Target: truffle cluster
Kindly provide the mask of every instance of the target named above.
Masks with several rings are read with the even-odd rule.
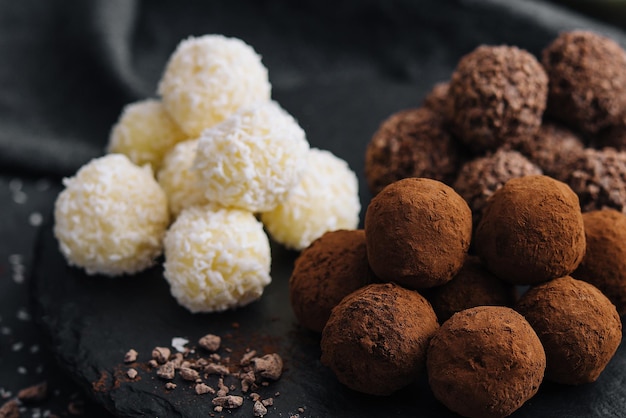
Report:
[[[272,99],[268,71],[253,48],[240,40],[219,35],[206,35],[183,40],[169,58],[158,86],[158,99],[148,99],[127,105],[110,132],[107,155],[85,165],[74,177],[65,180],[66,188],[56,201],[55,232],[62,252],[70,264],[85,268],[87,273],[113,276],[136,273],[152,265],[164,253],[164,276],[176,301],[191,312],[212,312],[243,306],[259,298],[269,283],[271,259],[268,232],[280,244],[300,250],[325,233],[337,229],[354,229],[358,226],[360,209],[357,178],[346,162],[327,151],[310,148],[304,131],[293,116]]]

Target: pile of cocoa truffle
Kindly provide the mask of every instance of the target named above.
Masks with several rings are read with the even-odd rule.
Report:
[[[301,326],[321,334],[321,362],[332,370],[339,381],[352,390],[378,396],[391,394],[426,375],[433,395],[449,409],[465,417],[507,417],[535,395],[544,379],[568,386],[595,382],[615,353],[622,340],[621,315],[626,314],[626,52],[613,40],[585,30],[562,33],[542,51],[541,60],[514,46],[480,46],[460,59],[449,81],[436,85],[419,108],[403,110],[383,121],[366,150],[366,176],[373,197],[367,209],[363,230],[326,232],[299,255],[290,280],[290,303]]]

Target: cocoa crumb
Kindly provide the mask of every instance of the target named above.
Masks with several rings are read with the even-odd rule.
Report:
[[[267,409],[263,404],[263,403],[259,401],[255,401],[253,409],[253,413],[255,417],[262,417],[266,415],[267,413]]]
[[[184,357],[182,353],[178,352],[174,354],[172,359],[169,361],[174,365],[175,369],[178,369],[182,367],[184,363]]]
[[[154,368],[158,367],[158,362],[156,360],[152,359],[148,361],[148,365],[152,368]]]
[[[155,347],[152,352],[152,358],[156,360],[158,363],[163,364],[167,362],[170,356],[171,352],[169,348],[165,347]]]
[[[124,359],[124,363],[131,363],[136,361],[137,359],[138,353],[136,350],[132,349],[131,349],[125,354]]]
[[[172,390],[176,388],[178,386],[174,383],[172,382],[168,382],[165,384],[165,388],[168,390]]]
[[[224,397],[229,392],[229,388],[228,387],[224,385],[223,380],[221,377],[218,381],[218,388],[219,388],[217,393],[218,397]]]
[[[187,367],[181,367],[179,371],[180,376],[185,380],[188,381],[195,381],[199,379],[199,375],[197,371],[191,368]]]
[[[128,369],[126,374],[130,379],[134,379],[137,377],[138,373],[136,369],[132,368],[131,368],[129,369]]]
[[[221,356],[220,355],[216,353],[212,353],[209,357],[210,360],[214,362],[219,362],[221,360]]]
[[[199,339],[198,344],[207,351],[214,352],[218,350],[220,346],[221,342],[221,337],[212,334],[208,334]]]
[[[272,353],[259,358],[255,358],[251,361],[253,369],[256,375],[272,380],[278,380],[282,374],[283,362],[281,357],[276,353]]]
[[[19,418],[20,415],[18,402],[13,399],[3,404],[0,408],[0,418]]]
[[[157,376],[164,379],[171,380],[175,377],[175,368],[173,363],[169,362],[167,362],[159,367],[157,371]]]
[[[213,399],[212,402],[214,405],[229,409],[233,409],[242,406],[243,402],[243,398],[239,396],[231,395],[225,396],[219,396]]]
[[[190,367],[196,370],[204,370],[205,367],[210,364],[208,360],[204,358],[200,358],[190,365]]]
[[[267,407],[268,406],[272,406],[273,404],[273,398],[269,398],[262,400],[263,405]]]
[[[223,408],[223,407],[218,405],[214,407],[214,411],[217,412],[222,412]]]
[[[303,407],[299,407],[298,410],[299,413],[304,413],[305,409]]]
[[[17,396],[19,400],[25,403],[32,402],[38,402],[44,400],[47,396],[47,382],[41,382],[41,383],[25,388],[19,391]]]
[[[211,387],[207,385],[204,383],[199,383],[195,385],[195,393],[199,395],[208,393],[213,394],[215,394],[215,390]]]
[[[256,380],[256,375],[255,377],[254,371],[250,370],[248,371],[240,374],[239,377],[241,381],[242,389],[242,390],[245,394],[254,384]]]
[[[250,395],[250,397],[254,402],[259,401],[261,400],[261,396],[257,393],[256,392],[252,392]]]
[[[255,357],[257,353],[256,350],[249,350],[251,351],[247,351],[242,357],[240,361],[240,365],[244,366],[249,364],[251,360]]]
[[[227,375],[230,373],[228,367],[225,366],[220,364],[216,364],[210,363],[212,364],[208,364],[204,369],[204,373],[205,372],[210,375],[212,374],[219,375]]]

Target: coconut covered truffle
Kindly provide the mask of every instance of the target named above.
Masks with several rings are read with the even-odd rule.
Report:
[[[536,394],[543,379],[546,366],[546,355],[538,337],[524,317],[508,307],[482,306],[465,310],[454,315],[444,323],[431,340],[427,355],[427,369],[430,386],[436,398],[453,411],[463,416],[473,418],[501,418],[510,415]]]
[[[541,65],[532,54],[513,46],[491,46],[483,45],[461,58],[450,80],[449,93],[449,109],[450,127],[455,134],[473,150],[478,153],[488,150],[494,150],[505,144],[513,144],[525,137],[534,135],[541,124],[542,116],[546,106],[548,86],[548,78]]]
[[[309,146],[304,132],[293,117],[273,101],[257,103],[239,110],[221,123],[203,132],[199,139],[194,167],[199,173],[207,199],[225,206],[231,206],[255,212],[270,211],[285,199],[301,178],[305,168]]]
[[[432,110],[424,107],[413,109],[403,110],[387,118],[381,125],[368,144],[365,157],[365,173],[370,191],[375,195],[386,186],[398,180],[410,177],[421,177],[432,178],[450,184],[456,176],[459,167],[463,159],[461,147],[443,126],[443,118]]]
[[[109,138],[107,149],[108,153],[120,153],[124,154],[137,165],[150,164],[154,171],[158,170],[165,155],[176,143],[187,139],[187,135],[178,126],[169,115],[160,101],[148,99],[127,105],[123,110],[119,119],[112,129]]]
[[[549,177],[540,175],[523,177],[510,180],[492,195],[488,201],[475,234],[475,250],[490,271],[503,280],[516,284],[535,284],[567,275],[576,269],[582,260],[586,247],[583,221],[578,199],[572,190],[565,184]]]
[[[574,278],[586,281],[597,287],[615,306],[620,315],[626,315],[626,215],[611,209],[583,213],[583,218],[585,230],[587,250],[582,262],[572,274]]]
[[[164,242],[165,255],[164,276],[170,286],[171,293],[180,305],[194,313],[221,311],[246,305],[260,298],[265,287],[271,282],[270,271],[271,258],[269,242],[261,224],[250,212],[229,208],[222,208],[215,205],[189,207],[183,210],[167,232]]]
[[[70,265],[84,268],[88,274],[100,274],[111,276],[136,273],[154,264],[155,260],[162,252],[162,240],[169,222],[166,196],[154,178],[150,166],[138,167],[122,154],[110,154],[93,160],[81,167],[74,177],[63,179],[65,188],[59,195],[55,203],[54,214],[54,233],[59,243],[60,249]]]
[[[332,309],[347,295],[369,283],[372,277],[367,260],[365,234],[363,230],[339,230],[327,232],[317,239],[299,255],[295,262],[293,271],[289,281],[289,292],[292,309],[300,324],[306,328],[316,332],[321,332],[329,317]]]
[[[258,101],[270,100],[271,88],[266,67],[262,64],[260,56],[252,48],[240,39],[225,37],[221,35],[205,35],[200,37],[189,37],[181,42],[169,59],[158,87],[164,106],[172,117],[189,137],[196,138],[204,129],[214,126],[242,107],[248,106]]]
[[[291,249],[302,250],[326,232],[341,229],[357,229],[361,207],[358,192],[358,181],[356,175],[350,168],[346,162],[328,151],[313,148],[308,152],[305,171],[299,183],[290,194],[287,199],[270,211],[261,214],[261,219],[273,239]]]
[[[622,325],[615,307],[604,294],[591,284],[565,276],[531,288],[521,297],[515,309],[526,317],[539,337],[544,347],[547,359],[545,378],[560,383],[574,385],[592,382],[597,379],[616,351],[622,339]]]
[[[617,42],[593,32],[576,30],[560,34],[542,53],[542,61],[550,80],[549,86],[548,113],[553,117],[571,126],[593,135],[599,134],[619,122],[626,113],[626,53]]]
[[[514,306],[516,293],[514,286],[501,280],[487,270],[478,257],[474,256],[468,256],[460,271],[456,274],[452,280],[445,284],[434,288],[429,292],[424,294],[431,304],[436,313],[440,323],[446,322],[454,313],[470,308],[480,306]]]
[[[468,203],[472,212],[474,228],[478,224],[487,201],[493,194],[497,190],[509,180],[529,175],[542,175],[542,170],[518,152],[511,150],[499,149],[495,153],[469,161],[462,166],[458,176],[453,185],[454,190],[458,192]]]
[[[419,293],[388,283],[386,284],[372,284],[355,291],[342,300],[333,310],[322,333],[321,346],[321,362],[332,370],[340,382],[353,390],[374,395],[389,395],[412,382],[423,371],[428,342],[439,326],[435,314],[430,305]]]
[[[465,201],[450,187],[436,180],[420,178],[409,178],[393,183],[381,191],[370,203],[365,216],[365,226],[368,260],[373,271],[379,279],[395,282],[410,288],[426,288],[441,285],[449,281],[461,268],[469,248],[472,232],[472,219],[470,209]]]

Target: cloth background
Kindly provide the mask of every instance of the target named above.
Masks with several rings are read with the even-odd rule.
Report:
[[[582,28],[604,33],[626,47],[625,25],[609,24],[545,2],[496,0],[363,0],[359,1],[217,0],[213,1],[67,0],[0,0],[0,402],[16,395],[18,389],[46,380],[50,383],[50,397],[41,404],[23,408],[24,416],[36,416],[46,411],[66,416],[68,403],[87,399],[55,365],[54,354],[47,351],[34,319],[29,316],[28,287],[37,232],[50,221],[50,214],[62,177],[72,175],[83,163],[103,154],[111,128],[125,104],[156,95],[156,87],[167,58],[182,38],[215,32],[240,38],[254,47],[268,67],[274,95],[289,101],[307,101],[294,116],[302,122],[311,143],[329,149],[341,157],[353,151],[354,144],[365,144],[382,119],[401,108],[417,104],[435,82],[447,79],[459,58],[480,44],[514,44],[537,54],[562,30]],[[362,96],[354,97],[352,89],[329,88],[341,84],[362,86]],[[87,401],[87,417],[109,415]],[[361,118],[358,129],[344,130],[346,119]],[[320,120],[319,108],[330,108],[331,117]],[[362,166],[351,167],[362,177]],[[412,94],[392,95],[413,88]],[[365,189],[361,189],[364,201],[368,199]]]

